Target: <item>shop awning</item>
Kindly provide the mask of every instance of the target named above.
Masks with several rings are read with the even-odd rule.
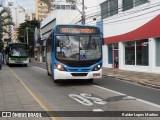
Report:
[[[121,42],[129,41],[134,40],[138,40],[148,38],[159,37],[160,35],[160,15],[157,16],[147,23],[140,27],[130,32],[116,36],[115,36],[104,38],[104,44],[114,43]]]

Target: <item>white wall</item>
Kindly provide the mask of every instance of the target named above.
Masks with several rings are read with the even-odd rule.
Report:
[[[119,9],[119,14],[114,15],[111,17],[104,19],[104,37],[109,37],[124,34],[132,31],[142,26],[149,21],[158,15],[159,15],[160,12],[159,7],[157,4],[160,2],[159,0],[149,0],[151,1],[147,3],[133,8],[133,9],[128,10],[124,12],[123,13],[121,9]],[[98,0],[99,5],[100,4],[106,0]],[[122,0],[118,0],[120,7],[122,4]]]
[[[103,20],[104,26],[103,25],[104,31],[104,38],[120,35],[130,32],[142,26],[151,20],[158,15],[159,15],[160,11],[159,7],[160,1],[160,0],[149,0],[149,2],[145,4],[135,7],[134,8],[123,12],[122,9],[119,9],[118,14],[112,16]],[[119,67],[120,69],[133,71],[146,72],[160,73],[160,67],[155,66],[155,62],[156,54],[155,49],[156,45],[155,40],[154,38],[149,38],[149,66],[128,65],[125,65],[125,55],[124,44],[121,42],[119,42]],[[108,55],[108,49],[107,45],[104,45],[103,48],[103,62],[104,62],[103,66],[106,67],[112,67],[111,64],[106,64],[108,63],[108,59],[106,55]],[[96,4],[100,4],[107,0],[98,0]],[[118,0],[118,6],[121,6],[122,8],[122,0]]]
[[[14,6],[16,7],[10,7],[11,11],[12,19],[13,17],[13,22],[15,23],[15,27],[18,27],[19,25],[20,24],[24,22],[25,22],[25,9],[19,6]]]

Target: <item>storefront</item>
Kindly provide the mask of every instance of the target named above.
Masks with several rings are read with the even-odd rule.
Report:
[[[119,69],[125,70],[138,71],[143,72],[160,73],[160,25],[160,15],[158,15],[150,21],[145,24],[142,26],[132,31],[125,34],[123,34],[111,37],[107,37],[104,39],[103,54],[104,55],[103,62],[104,62],[103,65],[105,67],[115,68],[114,64],[115,58],[118,54],[119,58]]]

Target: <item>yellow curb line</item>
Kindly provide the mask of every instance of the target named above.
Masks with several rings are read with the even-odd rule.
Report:
[[[34,93],[36,92],[32,92],[34,91],[30,89],[22,80],[23,79],[20,79],[17,75],[12,69],[8,67],[9,69],[13,74],[20,82],[25,88],[32,96],[44,110],[49,111],[53,111],[45,102],[44,100],[39,97],[39,96]],[[52,120],[60,120],[60,117],[51,117]]]

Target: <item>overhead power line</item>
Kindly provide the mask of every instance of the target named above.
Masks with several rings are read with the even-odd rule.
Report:
[[[119,14],[117,15],[119,16],[114,16],[114,14],[111,18],[111,16],[108,16],[108,18],[105,18],[107,19],[103,21],[109,21],[114,19],[114,20],[118,18],[121,18],[121,16],[124,20],[124,16],[127,16],[131,14],[135,14],[135,13],[139,12],[152,8],[159,6],[160,6],[160,2],[156,2],[158,3],[150,4],[151,5],[140,7],[142,8],[137,10],[131,11],[130,11],[126,12],[128,11],[122,12]],[[110,13],[108,12],[113,12],[123,8],[123,6],[120,7],[120,6],[116,9],[115,9],[112,11],[107,12],[106,10],[102,11],[99,11],[92,14],[86,16],[86,21],[88,19],[95,18],[96,16],[96,18],[101,16],[102,15]],[[140,4],[136,3],[135,2],[135,6],[138,6]],[[101,18],[97,19],[100,20],[101,20]],[[86,23],[90,23],[92,22],[88,22]],[[78,19],[77,21],[79,21]]]

